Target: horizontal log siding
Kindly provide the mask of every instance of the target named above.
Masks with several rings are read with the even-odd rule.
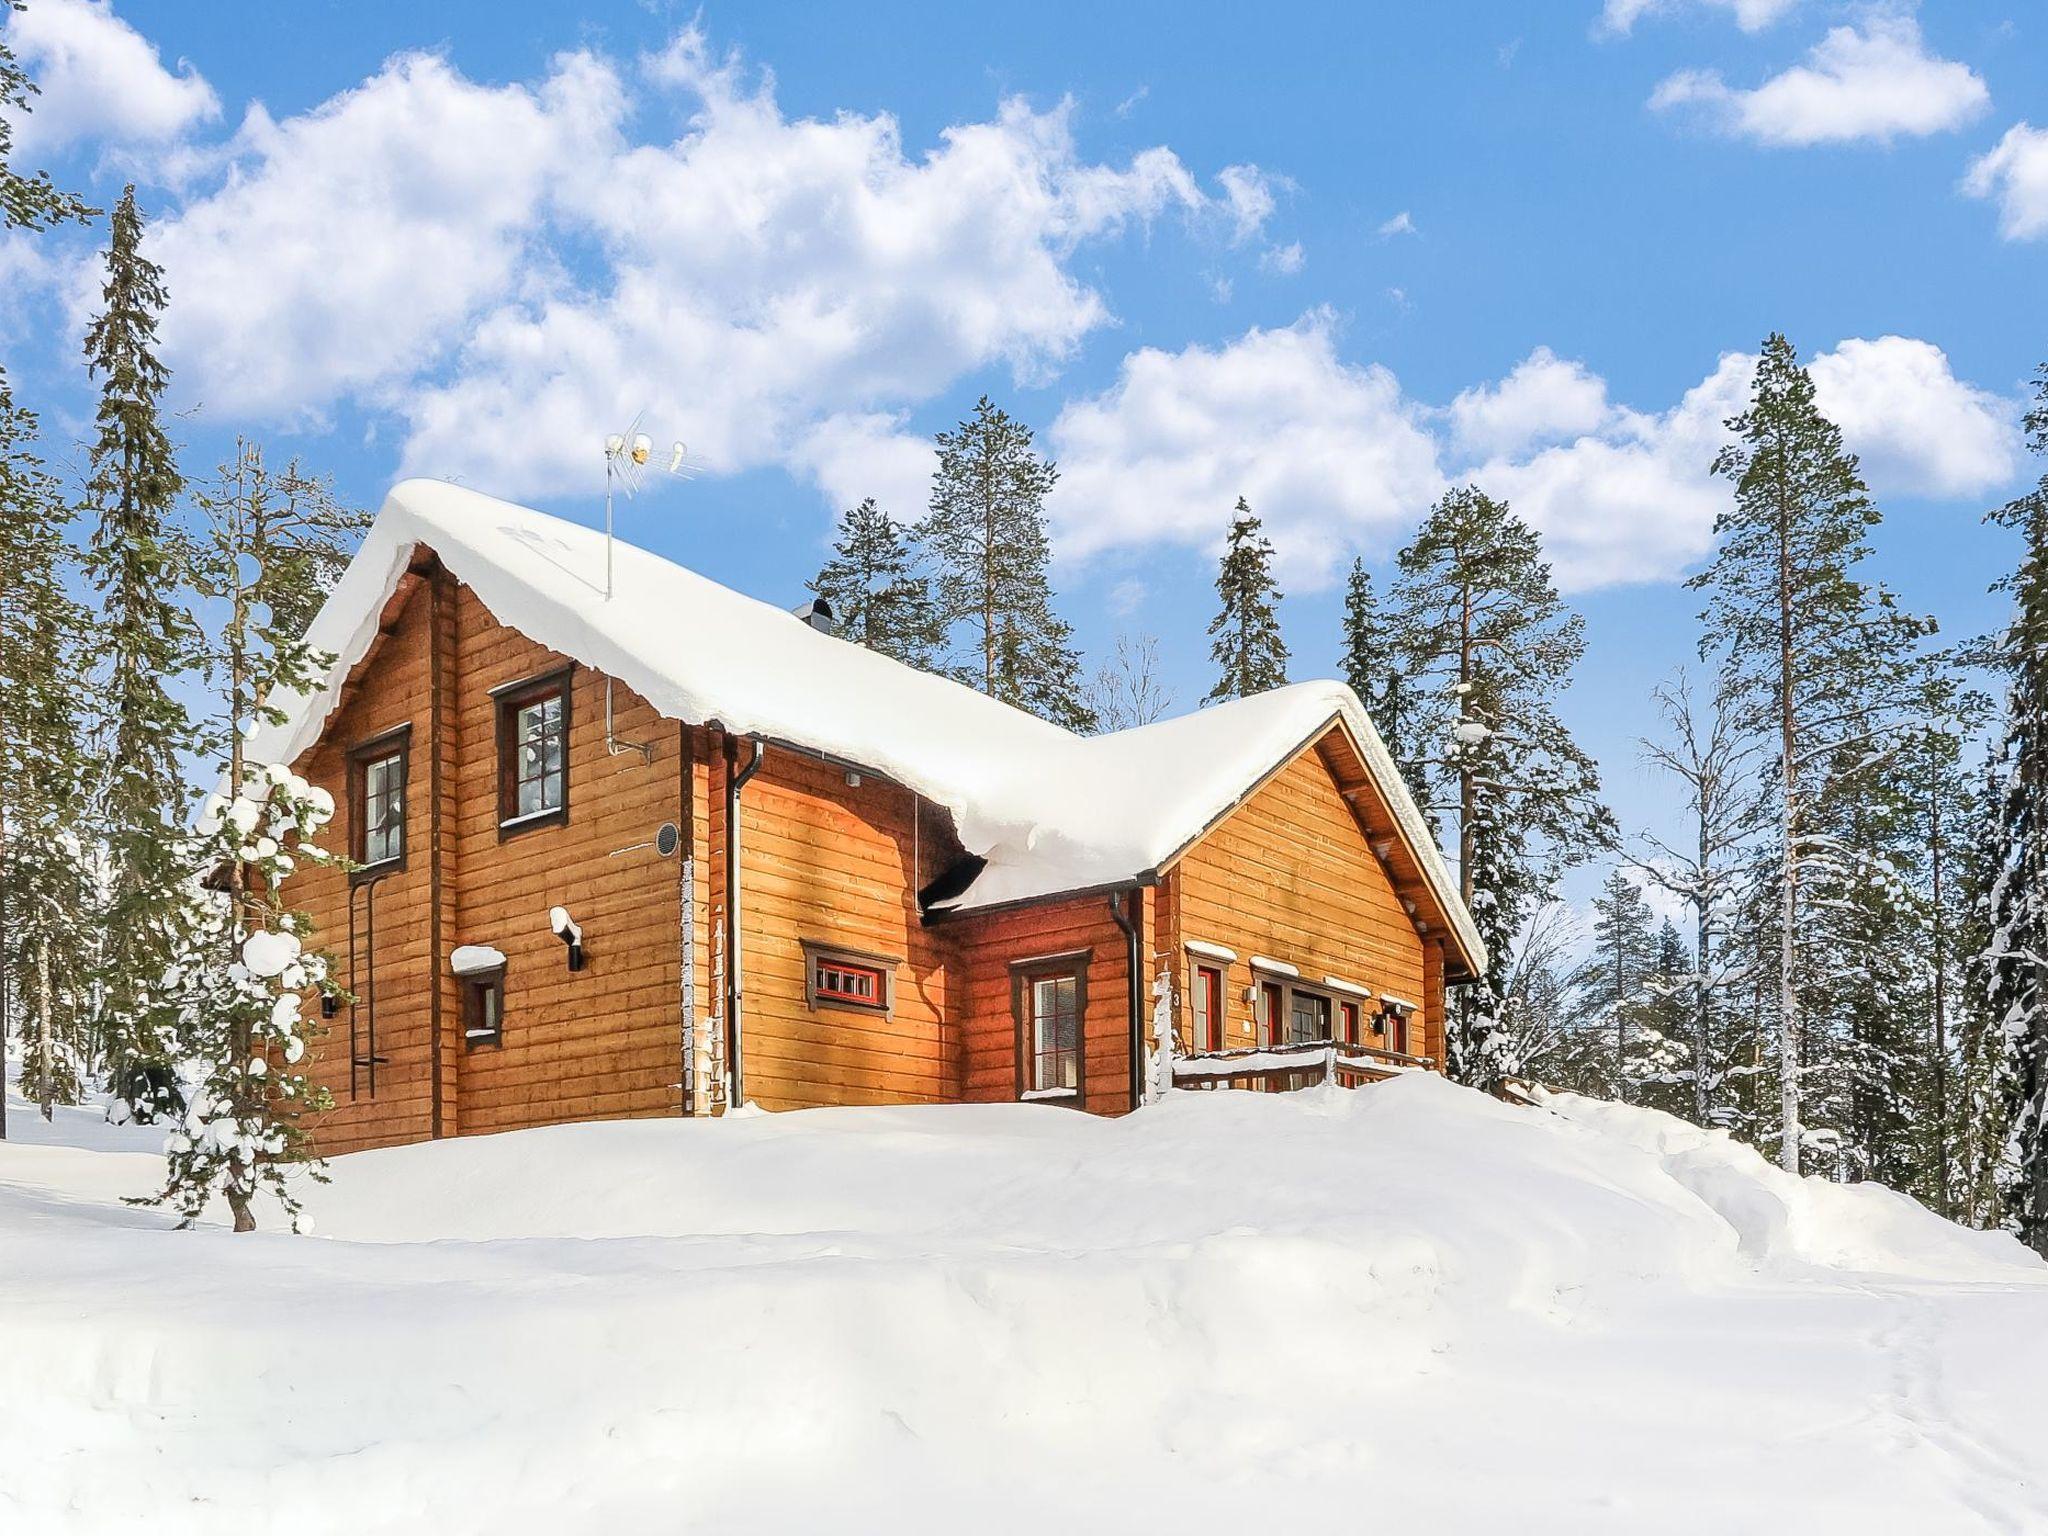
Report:
[[[605,743],[605,678],[589,667],[574,670],[570,698],[568,820],[501,838],[498,823],[496,703],[490,690],[549,670],[567,660],[500,623],[465,586],[457,590],[455,625],[460,688],[450,710],[459,751],[451,832],[450,943],[490,944],[506,954],[503,1043],[460,1050],[458,1118],[465,1135],[573,1120],[676,1113],[680,1099],[680,946],[676,919],[681,858],[661,859],[649,845],[663,821],[683,822],[676,732],[628,687],[615,688],[616,733],[621,740],[654,743],[653,762],[632,751],[609,756]],[[548,912],[565,906],[583,930],[587,964],[570,973],[565,947],[549,929]]]
[[[1255,982],[1249,959],[1256,954],[1296,965],[1308,985],[1330,975],[1423,1004],[1427,1017],[1419,1038],[1440,1038],[1442,993],[1441,964],[1425,975],[1424,943],[1319,752],[1312,746],[1272,777],[1183,856],[1168,874],[1173,913],[1161,929],[1175,932],[1179,942],[1202,941],[1231,949],[1239,958],[1225,969],[1225,1047],[1237,1048],[1257,1043],[1254,1004],[1244,998]],[[1182,954],[1176,968],[1179,995],[1176,1028],[1185,1044],[1193,1027],[1187,991],[1195,958]]]
[[[351,852],[361,811],[349,799],[348,748],[410,722],[411,730],[406,791],[407,866],[376,884],[377,1053],[389,1059],[377,1067],[376,1095],[370,1096],[367,1068],[359,1074],[357,1095],[350,1096],[349,1010],[322,1025],[307,1057],[307,1074],[334,1097],[335,1109],[306,1121],[318,1151],[327,1154],[425,1139],[432,1134],[430,863],[427,829],[430,809],[429,733],[431,611],[427,583],[410,578],[386,620],[362,686],[343,702],[320,740],[296,765],[299,772],[334,796],[338,813],[319,843],[339,855]],[[285,888],[291,902],[312,920],[309,944],[334,956],[334,979],[358,995],[357,1014],[366,1052],[371,955],[366,934],[359,931],[357,964],[351,973],[348,942],[350,882],[340,870],[305,863]],[[359,920],[365,898],[356,898]]]
[[[1110,914],[1105,896],[1094,895],[975,917],[970,915],[946,922],[958,950],[963,981],[959,1002],[964,1055],[963,1098],[970,1101],[1007,1101],[1017,1098],[1022,1088],[1018,1071],[1019,1034],[1013,1013],[1010,966],[1018,961],[1075,950],[1090,952],[1082,1077],[1084,1108],[1097,1113],[1121,1113],[1129,1107],[1127,941]]]
[[[946,1101],[956,1096],[960,1071],[958,1033],[947,1026],[950,947],[941,932],[923,926],[914,895],[931,871],[919,868],[925,843],[910,789],[872,777],[850,786],[844,769],[771,746],[760,770],[741,793],[741,925],[744,947],[743,1052],[746,1097],[770,1109],[852,1104]],[[806,1003],[804,941],[900,959],[893,971],[894,1004],[888,1014]]]

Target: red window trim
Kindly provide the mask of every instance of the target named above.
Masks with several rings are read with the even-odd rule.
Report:
[[[1206,1028],[1205,1037],[1196,1043],[1196,1050],[1217,1051],[1223,1049],[1225,1028],[1224,1011],[1223,971],[1219,965],[1199,963],[1195,966],[1195,984],[1204,1007]]]
[[[1361,1009],[1357,1002],[1340,1000],[1339,1005],[1344,1043],[1354,1045],[1360,1044]]]
[[[904,962],[898,957],[867,953],[803,939],[805,1002],[811,1011],[826,1008],[888,1014],[893,1010],[895,971]],[[842,973],[871,975],[877,988],[871,998],[824,985],[824,973],[833,969]]]
[[[820,1001],[847,1002],[862,1006],[880,1005],[886,985],[886,973],[881,967],[831,958],[820,958],[817,962],[816,995]],[[863,978],[870,984],[865,988],[851,987],[843,983]]]

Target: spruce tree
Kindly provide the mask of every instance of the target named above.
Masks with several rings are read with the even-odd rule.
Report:
[[[35,417],[15,405],[4,376],[0,376],[0,1053],[4,1053],[9,1015],[18,1017],[24,1045],[22,1083],[48,1119],[56,1103],[78,1103],[95,1050],[90,1031],[91,984],[97,968],[96,890],[86,815],[91,764],[81,717],[89,692],[85,662],[86,617],[69,590],[73,552],[65,537],[70,518],[56,481],[33,451]]]
[[[944,625],[907,527],[898,523],[870,497],[842,514],[832,555],[809,585],[811,590],[831,604],[845,638],[921,670],[938,671],[945,640]]]
[[[1215,583],[1221,607],[1207,630],[1213,641],[1211,655],[1220,672],[1204,703],[1246,697],[1286,685],[1288,651],[1281,634],[1275,605],[1282,597],[1271,571],[1274,549],[1244,497],[1239,497]]]
[[[1044,500],[1058,479],[1056,465],[1035,454],[1031,430],[982,396],[969,419],[936,437],[938,457],[929,512],[918,533],[938,564],[940,613],[947,630],[964,624],[972,635],[973,660],[955,670],[960,681],[1069,729],[1084,732],[1095,724],[1083,687],[1080,658],[1071,641],[1071,628],[1054,612]]]
[[[1619,869],[1610,873],[1593,901],[1592,945],[1573,982],[1585,1027],[1601,1042],[1591,1057],[1602,1065],[1600,1093],[1624,1103],[1632,1101],[1643,1073],[1644,1031],[1660,997],[1656,984],[1659,955],[1650,910],[1638,885]]]
[[[2022,544],[2017,568],[1999,586],[2012,595],[2012,617],[1994,643],[1992,659],[2003,674],[2006,691],[1995,826],[1985,860],[1984,945],[1977,967],[1988,992],[1991,1029],[1999,1046],[1999,1088],[2009,1132],[1997,1172],[1997,1194],[2006,1220],[2027,1244],[2048,1255],[2048,472],[2033,489],[1993,513],[1992,519],[2017,534]],[[2037,373],[2035,402],[2024,423],[2034,453],[2048,457],[2048,364]]]
[[[97,211],[76,196],[56,188],[47,172],[24,173],[13,167],[13,117],[30,113],[38,87],[28,78],[8,44],[6,31],[0,28],[0,229],[15,228],[39,230],[92,217]],[[20,12],[26,9],[24,0],[0,0],[0,11]]]
[[[172,832],[184,824],[187,796],[180,758],[191,745],[190,720],[170,685],[192,662],[197,631],[178,598],[185,578],[175,507],[183,485],[160,413],[169,374],[155,355],[156,327],[165,300],[160,271],[141,251],[143,223],[131,184],[114,209],[101,313],[85,337],[88,371],[101,384],[96,431],[89,458],[85,509],[95,523],[85,569],[101,596],[101,641],[107,665],[105,775],[99,803],[113,878],[103,1001],[109,1036],[117,1043],[117,1092],[127,1092],[164,1063],[143,1026],[152,980],[164,971],[169,926],[182,902],[171,856]]]
[[[1344,678],[1360,700],[1418,805],[1427,807],[1430,800],[1423,752],[1413,737],[1407,686],[1398,654],[1395,626],[1380,608],[1370,575],[1362,560],[1355,558],[1348,572],[1343,610],[1343,648],[1341,664]]]
[[[1612,816],[1601,803],[1598,770],[1558,717],[1555,706],[1584,650],[1583,621],[1561,603],[1535,531],[1475,486],[1446,493],[1400,556],[1393,613],[1405,675],[1413,681],[1417,740],[1429,743],[1426,773],[1432,813],[1451,816],[1461,895],[1495,961],[1487,977],[1460,990],[1447,1029],[1447,1067],[1457,1079],[1486,1088],[1523,1068],[1503,1011],[1514,943],[1533,911],[1550,898],[1562,870],[1612,845],[1616,834]]]
[[[1926,628],[1897,611],[1889,595],[1853,574],[1867,551],[1866,534],[1881,518],[1836,427],[1817,410],[1812,381],[1784,336],[1774,333],[1764,343],[1749,408],[1727,423],[1737,440],[1717,456],[1713,469],[1734,484],[1733,502],[1716,518],[1716,557],[1691,585],[1708,593],[1701,653],[1721,656],[1724,685],[1739,729],[1770,744],[1764,783],[1775,813],[1770,839],[1775,985],[1771,1005],[1776,1037],[1779,1159],[1788,1170],[1799,1171],[1806,1139],[1802,1102],[1805,1016],[1824,989],[1828,954],[1812,926],[1820,911],[1808,889],[1833,851],[1821,826],[1828,799],[1851,791],[1843,774],[1884,746],[1910,675],[1910,649]]]

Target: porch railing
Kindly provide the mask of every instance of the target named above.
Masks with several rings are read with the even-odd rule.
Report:
[[[1364,1045],[1327,1039],[1198,1053],[1177,1057],[1173,1063],[1175,1087],[1196,1090],[1230,1088],[1289,1092],[1328,1082],[1351,1088],[1416,1071],[1434,1071],[1435,1059]]]

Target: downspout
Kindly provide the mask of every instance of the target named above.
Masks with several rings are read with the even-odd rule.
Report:
[[[1143,1104],[1143,1051],[1139,929],[1129,913],[1128,893],[1119,890],[1108,897],[1110,912],[1127,941],[1129,1079],[1133,1111]]]
[[[726,1059],[728,1079],[726,1101],[728,1111],[744,1104],[741,1011],[743,989],[741,932],[739,923],[740,793],[760,768],[765,754],[765,743],[759,737],[751,738],[752,756],[746,767],[735,772],[728,748],[725,800],[725,906],[727,962],[726,969]]]

